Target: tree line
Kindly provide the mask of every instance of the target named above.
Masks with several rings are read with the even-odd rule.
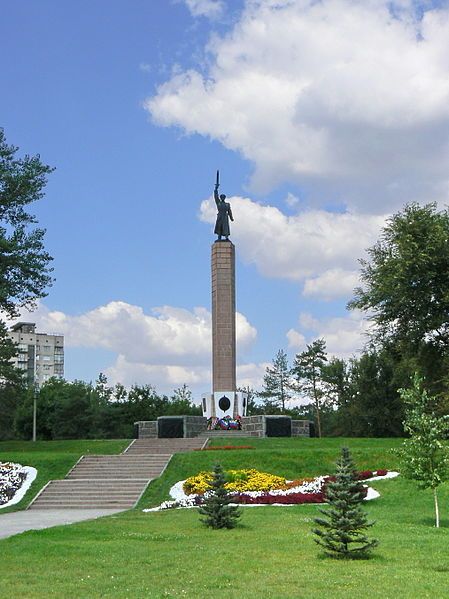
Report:
[[[320,436],[354,436],[381,437],[402,436],[403,406],[398,390],[403,384],[389,356],[384,352],[373,349],[349,360],[327,356],[325,339],[321,338],[310,343],[304,351],[296,355],[290,366],[285,350],[279,350],[265,374],[263,388],[258,392],[251,390],[250,408],[252,413],[278,414],[285,413],[295,418],[308,419],[315,423],[315,435]],[[297,405],[300,400],[310,402],[306,405]],[[408,384],[407,375],[404,380]]]
[[[133,423],[142,420],[154,420],[163,415],[201,415],[201,408],[193,403],[191,392],[185,385],[175,390],[171,396],[159,395],[152,385],[134,385],[128,390],[122,385],[108,386],[106,377],[101,373],[95,384],[78,381],[71,382],[53,377],[36,392],[37,424],[37,438],[48,440],[56,439],[107,438],[133,438],[134,434]],[[4,383],[0,390],[0,440],[18,438],[27,440],[32,438],[34,390],[22,384],[12,384]]]
[[[361,286],[355,289],[353,298],[347,308],[361,310],[371,323],[365,349],[359,356],[346,360],[327,357],[325,339],[318,339],[307,345],[306,350],[296,355],[292,365],[288,364],[286,351],[279,350],[264,378],[263,389],[258,395],[264,400],[259,409],[266,411],[284,410],[293,396],[307,398],[311,403],[309,407],[299,409],[304,415],[309,414],[315,421],[318,434],[354,436],[394,436],[403,434],[404,405],[398,390],[409,387],[415,374],[419,374],[425,389],[436,398],[436,414],[449,414],[449,209],[439,210],[435,202],[424,206],[413,203],[388,219],[376,244],[367,250],[368,258],[360,260],[361,270]]]

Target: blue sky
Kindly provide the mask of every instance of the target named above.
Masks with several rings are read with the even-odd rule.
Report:
[[[73,3],[44,0],[37,2],[4,3],[0,29],[2,39],[0,113],[8,142],[56,167],[49,181],[45,198],[34,207],[40,223],[47,229],[46,244],[54,259],[55,284],[32,317],[42,329],[66,334],[66,378],[94,380],[101,370],[113,382],[153,384],[165,393],[186,382],[197,394],[210,388],[210,246],[213,241],[214,206],[211,198],[216,168],[221,170],[223,192],[231,199],[235,220],[231,235],[237,250],[237,284],[239,383],[258,386],[267,363],[281,347],[292,356],[314,338],[325,335],[330,353],[348,358],[362,348],[366,323],[360,314],[347,314],[345,306],[357,281],[357,260],[376,239],[387,216],[411,200],[447,203],[448,192],[449,68],[449,14],[446,3],[369,0],[280,1],[266,0],[92,0]]]

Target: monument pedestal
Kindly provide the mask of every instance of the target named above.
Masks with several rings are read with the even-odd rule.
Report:
[[[207,418],[222,418],[229,416],[234,419],[238,417],[246,416],[247,408],[247,393],[243,392],[231,392],[217,392],[213,394],[202,394],[202,403],[203,415]]]

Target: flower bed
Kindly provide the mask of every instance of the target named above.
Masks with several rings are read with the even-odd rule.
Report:
[[[28,472],[22,465],[11,462],[0,462],[0,507],[10,503],[25,481],[27,477]]]
[[[255,449],[254,446],[245,445],[241,445],[239,446],[216,446],[212,447],[194,448],[194,451],[211,451],[226,450],[230,450]]]
[[[240,470],[230,470],[225,472],[226,481],[225,488],[232,493],[261,492],[287,492],[291,494],[295,492],[310,494],[311,493],[322,493],[325,488],[325,484],[335,480],[335,476],[324,476],[291,481],[287,481],[285,478],[253,469],[244,469]],[[212,477],[212,473],[208,471],[203,471],[198,474],[189,478],[184,482],[183,489],[186,495],[199,494],[203,494],[211,488]],[[377,471],[366,470],[358,473],[358,480],[366,480],[376,475]],[[387,470],[382,470],[383,475],[387,474]]]
[[[252,469],[247,469],[243,470],[230,470],[225,472],[226,481],[225,488],[230,492],[261,491],[267,491],[282,488],[287,483],[285,478]],[[207,472],[203,471],[185,481],[183,489],[187,495],[194,494],[203,494],[211,488],[212,478],[212,472]]]
[[[329,481],[334,480],[334,476],[323,476],[293,481],[287,481],[281,477],[252,470],[244,470],[242,471],[228,471],[232,473],[253,473],[252,481],[263,481],[266,488],[268,479],[273,483],[271,488],[244,490],[240,487],[229,491],[233,503],[245,505],[279,505],[312,504],[326,503],[326,485]],[[156,508],[149,509],[143,511],[155,511],[164,509],[186,507],[199,507],[210,492],[211,473],[202,472],[195,477],[176,483],[169,492],[174,500],[165,502]],[[383,469],[375,471],[363,471],[358,473],[358,478],[365,481],[396,477],[398,473]],[[379,496],[377,492],[364,485],[365,499],[372,499]],[[241,478],[234,486],[243,487],[243,482]],[[195,492],[187,492],[194,488]]]

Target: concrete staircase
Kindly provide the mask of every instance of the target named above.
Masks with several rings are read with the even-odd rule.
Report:
[[[132,456],[139,456],[154,455],[192,451],[196,449],[200,449],[206,445],[208,440],[208,435],[203,437],[187,438],[172,438],[158,439],[160,438],[137,439],[131,443],[125,451],[123,455]]]
[[[130,509],[135,505],[151,480],[159,476],[167,465],[171,457],[171,452],[142,455],[125,453],[120,455],[98,456],[83,456],[63,480],[50,481],[42,490],[30,505],[28,509],[90,509],[94,508],[113,509]]]

